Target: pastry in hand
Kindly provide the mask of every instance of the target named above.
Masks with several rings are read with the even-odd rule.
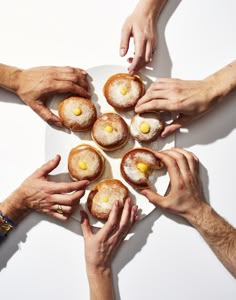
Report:
[[[140,142],[151,142],[155,140],[160,134],[164,127],[164,123],[161,119],[159,114],[154,112],[147,112],[145,113],[137,114],[133,117],[131,121],[130,132],[131,134],[134,138],[135,139]]]
[[[161,169],[163,166],[162,162],[155,156],[154,152],[149,149],[145,148],[136,148],[127,152],[123,157],[121,161],[120,168],[121,174],[124,179],[132,186],[137,189],[144,189],[150,187],[149,177],[154,170]]]
[[[85,131],[90,129],[94,123],[97,117],[97,114],[96,109],[92,101],[88,99],[79,97],[77,96],[72,96],[63,100],[60,104],[58,110],[59,117],[60,117],[64,125],[65,126],[73,131]]]
[[[129,110],[134,108],[139,99],[143,96],[144,92],[144,87],[143,83],[139,77],[135,75],[131,75],[124,73],[119,73],[110,77],[105,84],[103,90],[104,95],[108,103],[113,107],[117,109],[124,110]]]
[[[81,144],[71,150],[68,157],[68,168],[70,176],[75,180],[85,180],[94,181],[98,179],[102,174],[104,170],[104,158],[100,152],[100,151],[89,145],[85,144]]]
[[[91,134],[93,139],[103,150],[108,151],[113,151],[118,149],[122,147],[127,143],[129,136],[129,131],[128,127],[126,123],[122,118],[122,117],[115,113],[106,113],[102,115],[95,121],[95,122],[93,126]]]
[[[118,201],[123,205],[129,193],[127,187],[125,187],[121,181],[114,179],[105,179],[98,183],[91,191],[88,196],[87,202],[87,206],[91,214],[95,217],[102,220],[107,220],[112,207],[114,202]]]

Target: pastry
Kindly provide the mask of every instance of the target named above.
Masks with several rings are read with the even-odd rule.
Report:
[[[105,179],[98,183],[91,191],[88,196],[87,202],[87,206],[91,214],[95,217],[102,220],[107,220],[112,207],[114,202],[117,201],[121,201],[119,202],[123,205],[125,200],[128,196],[128,190],[123,184],[121,181],[114,179]]]
[[[143,83],[139,77],[135,75],[131,75],[124,73],[119,73],[110,77],[105,84],[103,90],[104,95],[108,103],[113,107],[117,109],[124,110],[129,110],[134,108],[139,99],[143,96],[144,92],[144,87]]]
[[[90,181],[94,181],[99,178],[102,174],[104,169],[104,158],[100,152],[98,150],[91,146],[86,144],[81,144],[71,150],[68,157],[68,168],[70,176],[75,180],[82,180],[86,179]]]
[[[96,109],[92,101],[88,99],[79,97],[77,96],[71,96],[71,97],[64,99],[60,104],[58,110],[59,117],[62,119],[63,123],[65,126],[73,131],[85,131],[91,128],[97,117],[97,114]]]
[[[129,130],[127,125],[125,121],[118,114],[114,113],[106,113],[102,115],[96,120],[96,121],[93,126],[91,134],[94,141],[104,150],[109,151],[113,151],[120,148],[126,144],[128,140],[129,136]]]
[[[133,117],[131,121],[130,132],[131,134],[134,138],[135,139],[140,142],[151,142],[155,140],[159,135],[163,129],[164,128],[164,124],[162,120],[161,121],[160,116],[158,113],[152,112],[147,112],[145,113],[137,114]]]
[[[149,187],[149,177],[155,169],[161,169],[163,165],[161,161],[157,158],[151,150],[146,148],[136,148],[127,152],[123,157],[121,161],[120,168],[121,174],[124,179],[132,186],[137,189],[143,189]]]

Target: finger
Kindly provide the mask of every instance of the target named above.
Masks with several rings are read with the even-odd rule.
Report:
[[[106,240],[107,240],[112,232],[118,227],[120,214],[121,206],[122,205],[118,202],[120,201],[115,201],[113,205],[107,221],[102,229],[97,233],[100,237],[101,239]]]
[[[185,155],[186,158],[190,169],[192,173],[198,172],[199,168],[199,160],[196,155],[191,152],[184,150],[186,149],[179,148],[175,148],[175,151],[180,153],[184,155]]]
[[[58,193],[56,194],[65,193],[70,193],[77,190],[84,190],[88,186],[89,182],[88,180],[80,180],[82,181],[68,182],[58,182],[60,183],[54,182],[50,182],[50,188],[53,193]]]
[[[156,205],[162,206],[163,203],[165,199],[166,198],[153,191],[148,189],[144,189],[146,190],[142,190],[141,193],[143,195],[151,202]]]
[[[87,92],[89,87],[89,86],[85,76],[81,76],[81,74],[75,73],[67,73],[57,72],[54,77],[53,79],[59,81],[67,81],[72,82],[80,86],[86,90]]]
[[[76,73],[80,74],[85,77],[87,76],[87,72],[84,69],[72,67],[70,66],[65,66],[61,67],[54,67],[56,71],[63,73]]]
[[[61,221],[67,221],[70,217],[70,215],[65,214],[61,214],[53,211],[49,211],[44,213],[46,213],[46,214],[55,218]]]
[[[30,107],[45,121],[51,125],[54,125],[59,127],[63,127],[62,120],[61,122],[60,118],[51,112],[48,107],[46,107],[44,103],[40,101],[36,102],[34,102],[33,106]]]
[[[77,205],[80,201],[80,199],[84,196],[85,190],[81,190],[70,194],[54,194],[51,196],[50,197],[50,201],[45,201],[45,203],[42,199],[41,203],[41,207],[47,206],[51,204],[51,206],[56,205],[73,206]]]
[[[147,42],[146,48],[145,59],[146,63],[149,63],[151,60],[153,56],[154,52],[153,43],[149,42]]]
[[[68,206],[57,204],[55,204],[50,207],[45,208],[41,208],[41,212],[57,212],[58,214],[58,209],[59,209],[63,212],[60,214],[66,215],[70,215],[72,214],[74,210],[72,206]]]
[[[119,224],[119,228],[118,229],[114,234],[112,237],[118,237],[118,239],[124,239],[124,238],[129,230],[131,225],[129,222],[130,221],[131,209],[131,199],[129,198],[127,198],[125,202],[123,210],[121,216]]]
[[[59,165],[61,159],[60,155],[56,155],[56,157],[44,164],[32,174],[36,177],[41,177],[46,176]]]
[[[78,95],[82,97],[89,98],[91,95],[87,90],[75,83],[71,81],[61,81],[53,80],[51,85],[50,86],[47,91],[48,94],[63,93],[70,93]]]
[[[87,213],[85,211],[81,210],[80,213],[81,217],[81,221],[80,222],[83,235],[85,239],[92,235],[93,234],[92,231],[89,220]]]
[[[147,102],[135,107],[135,111],[136,113],[140,113],[150,111],[168,111],[172,112],[176,111],[176,106],[169,100],[163,99],[159,99],[157,100],[152,100],[148,102]]]
[[[196,118],[190,115],[188,116],[180,114],[179,117],[170,124],[165,127],[161,134],[161,137],[165,137],[169,135],[179,129],[185,126],[189,123],[195,119]]]
[[[120,56],[122,57],[126,55],[129,48],[129,44],[131,35],[131,29],[130,25],[127,25],[126,22],[122,29],[121,35],[120,48]]]
[[[161,88],[161,84],[160,87],[156,86],[155,90],[152,90],[151,88],[152,84],[146,92],[145,95],[141,98],[140,99],[137,103],[136,107],[138,107],[143,104],[153,100],[164,100],[168,99],[168,91],[164,89]]]
[[[136,72],[142,68],[145,64],[145,55],[146,43],[146,39],[142,38],[143,37],[136,36],[134,37],[135,45],[135,54],[131,64],[128,69],[129,73],[132,74],[135,72]]]

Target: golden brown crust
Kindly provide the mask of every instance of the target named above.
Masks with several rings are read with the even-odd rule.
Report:
[[[97,143],[99,147],[106,151],[113,151],[118,149],[124,146],[128,141],[129,135],[129,131],[128,127],[126,123],[123,119],[122,117],[115,113],[106,113],[102,115],[95,121],[95,122],[92,128],[91,135],[93,140]],[[106,130],[107,126],[112,128],[112,132],[107,132]]]
[[[135,148],[125,153],[121,161],[120,166],[120,171],[122,176],[128,184],[129,183],[134,189],[142,189],[149,188],[150,184],[149,183],[148,178],[154,170],[163,168],[163,163],[156,157],[153,151],[147,148]],[[148,169],[144,173],[140,172],[137,168],[137,163],[142,163],[146,165]]]
[[[143,96],[144,92],[144,85],[140,78],[136,75],[132,75],[125,73],[117,73],[119,74],[112,75],[106,82],[103,88],[103,93],[108,103],[113,107],[117,109],[124,110],[129,110],[134,108],[139,99]],[[113,86],[116,85],[116,88],[124,86],[127,87],[128,93],[124,96],[126,97],[121,97],[123,101],[118,101],[117,95],[113,95],[112,90],[112,86]],[[133,95],[134,88],[136,89],[135,93]],[[119,93],[118,95],[121,96]]]
[[[85,144],[81,144],[76,147],[72,149],[71,150],[68,157],[68,167],[69,173],[72,179],[77,180],[88,180],[92,182],[93,181],[97,180],[102,174],[104,170],[104,165],[105,163],[104,158],[100,152],[100,151],[89,145]],[[80,161],[81,163],[86,165],[87,169],[85,170],[84,170],[79,167]]]
[[[112,207],[114,202],[118,201],[123,205],[125,200],[128,196],[129,194],[128,190],[126,186],[124,186],[122,182],[116,179],[106,179],[101,181],[90,191],[90,192],[87,199],[87,205],[88,209],[93,216],[101,220],[107,220]],[[102,200],[102,196],[103,198],[105,194],[109,197],[108,198],[110,197],[109,201],[105,204]]]
[[[73,131],[85,131],[90,129],[94,123],[97,117],[97,114],[96,109],[93,103],[90,99],[83,98],[76,96],[72,96],[65,99],[59,104],[58,111],[59,116],[63,122],[64,126],[65,126]],[[77,108],[78,108],[82,111],[79,115],[75,115],[73,111]]]
[[[161,118],[159,113],[153,112],[148,112],[144,113],[139,113],[133,116],[131,120],[130,128],[130,132],[134,139],[142,143],[148,143],[152,142],[157,139],[157,138],[163,130],[164,128],[164,123]],[[149,131],[145,133],[141,132],[141,127],[144,123],[148,124],[149,128]]]

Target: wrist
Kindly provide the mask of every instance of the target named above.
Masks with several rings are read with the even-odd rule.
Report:
[[[199,203],[195,206],[190,209],[183,215],[182,215],[191,225],[195,227],[199,222],[201,220],[202,220],[203,215],[207,212],[205,211],[211,210],[211,207],[204,201],[199,201]]]
[[[19,74],[20,74],[22,70],[18,68],[6,65],[0,64],[0,86],[6,89],[16,93],[17,89],[18,91],[19,83]]]
[[[165,4],[166,0],[142,0],[144,1],[139,1],[134,11],[134,14],[139,14],[146,19],[147,18],[153,19],[154,20],[159,17],[160,14]]]
[[[92,278],[96,277],[105,278],[110,278],[112,275],[112,271],[111,267],[100,267],[90,266],[88,267],[87,265],[87,269],[86,267],[88,277]]]

